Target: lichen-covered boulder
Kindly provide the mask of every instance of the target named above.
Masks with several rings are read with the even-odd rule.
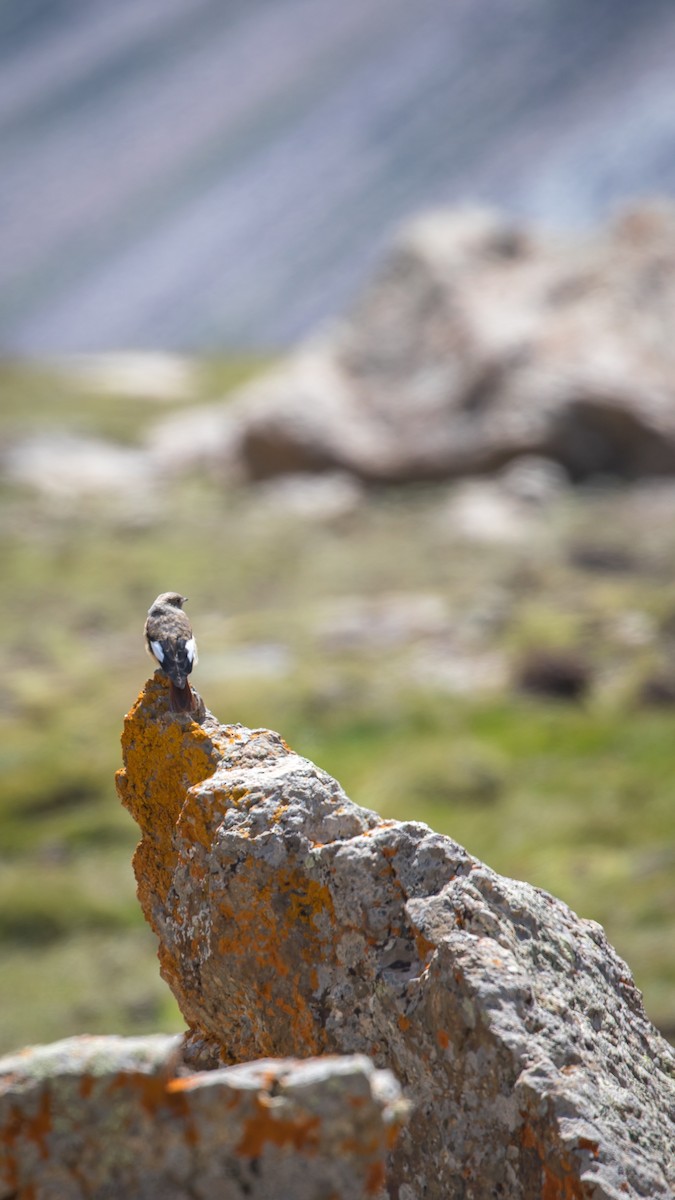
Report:
[[[81,1037],[27,1050],[0,1060],[0,1200],[245,1200],[325,1200],[357,1200],[383,1196],[386,1153],[406,1112],[398,1085],[389,1072],[376,1070],[364,1056],[327,1057],[311,1061],[262,1061],[208,1072],[186,1073],[181,1060],[181,1038],[157,1036],[143,1038]]]
[[[387,821],[349,802],[339,784],[268,731],[221,726],[207,713],[200,724],[171,714],[160,677],[149,682],[125,722],[119,795],[143,831],[135,862],[141,906],[158,936],[161,968],[190,1026],[185,1052],[194,1064],[234,1063],[261,1056],[363,1052],[394,1072],[414,1106],[409,1123],[390,1154],[389,1187],[398,1200],[510,1198],[560,1200],[670,1197],[675,1187],[675,1095],[672,1050],[649,1023],[628,969],[608,944],[600,927],[537,888],[499,876],[454,842],[421,824]]]

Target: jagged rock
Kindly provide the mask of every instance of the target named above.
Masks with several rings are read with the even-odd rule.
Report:
[[[415,1108],[389,1159],[388,1188],[396,1200],[487,1200],[498,1196],[512,1200],[615,1200],[670,1197],[675,1186],[673,1052],[648,1022],[632,978],[595,923],[579,919],[561,902],[526,883],[505,879],[423,824],[386,821],[350,802],[335,779],[292,752],[274,732],[221,725],[208,713],[200,725],[169,713],[166,689],[160,676],[150,680],[125,722],[119,794],[143,831],[134,862],[141,904],[159,939],[160,964],[189,1025],[185,1054],[194,1065],[240,1062],[260,1056],[364,1052],[394,1072]]]
[[[382,1195],[385,1154],[405,1113],[398,1086],[389,1072],[377,1071],[365,1056],[333,1057],[305,1061],[263,1061],[198,1074],[181,1071],[181,1038],[155,1036],[146,1038],[82,1037],[28,1049],[0,1061],[0,1200],[182,1200],[276,1200],[288,1196],[300,1200],[351,1200]]]
[[[671,331],[675,292],[675,208],[663,205],[635,209],[595,235],[563,239],[521,229],[495,214],[481,211],[435,213],[414,221],[396,240],[376,279],[347,321],[334,334],[302,348],[279,369],[248,386],[228,411],[222,454],[231,469],[233,455],[250,479],[291,472],[346,471],[367,482],[394,483],[435,480],[496,471],[520,455],[541,455],[556,462],[575,480],[608,475],[626,479],[675,473],[675,351]]]

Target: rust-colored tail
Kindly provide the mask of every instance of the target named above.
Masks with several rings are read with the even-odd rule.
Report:
[[[170,680],[170,707],[173,712],[180,713],[192,712],[196,707],[196,703],[189,682],[186,681],[184,688],[179,687]]]

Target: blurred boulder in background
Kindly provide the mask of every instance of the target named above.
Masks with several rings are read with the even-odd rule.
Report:
[[[418,218],[399,235],[376,278],[344,324],[330,336],[301,349],[278,370],[244,388],[231,410],[223,445],[230,457],[233,449],[245,476],[256,481],[289,472],[346,471],[365,482],[383,484],[426,482],[493,472],[524,456],[541,456],[574,482],[608,477],[625,481],[675,472],[675,348],[671,329],[675,300],[675,209],[664,205],[638,207],[592,236],[560,237],[519,228],[504,218],[485,211],[439,212]]]
[[[263,482],[280,476],[327,475],[375,486],[447,481],[473,475],[500,475],[498,493],[477,495],[466,501],[468,529],[487,524],[518,540],[524,509],[541,507],[571,481],[632,481],[675,474],[675,346],[671,329],[675,300],[675,206],[645,204],[590,235],[563,237],[518,227],[501,215],[480,210],[438,212],[419,217],[400,232],[381,268],[355,308],[333,331],[303,345],[280,365],[223,400],[186,409],[157,421],[147,432],[142,449],[110,451],[105,462],[101,447],[92,445],[88,466],[85,443],[53,445],[54,466],[49,464],[50,439],[32,438],[5,451],[8,474],[49,490],[61,489],[64,472],[70,489],[87,491],[90,477],[153,480],[199,471],[229,482]]]
[[[518,666],[516,674],[516,685],[522,691],[559,700],[580,701],[587,696],[592,682],[592,672],[590,663],[584,659],[579,652],[570,650],[532,650]]]
[[[29,436],[8,447],[4,456],[4,475],[9,482],[28,486],[39,490],[55,500],[110,493],[120,497],[130,490],[146,499],[152,482],[145,456],[135,448],[123,447],[102,439],[51,431]]]

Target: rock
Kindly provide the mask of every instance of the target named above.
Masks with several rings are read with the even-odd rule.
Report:
[[[102,439],[62,433],[32,435],[16,442],[4,454],[3,473],[9,481],[34,488],[56,501],[69,501],[98,496],[117,497],[131,493],[145,503],[152,494],[154,479],[148,472],[146,457],[142,451],[108,442]]]
[[[581,702],[588,694],[591,688],[593,674],[591,664],[585,656],[573,649],[532,649],[517,666],[515,682],[517,688],[524,692],[553,699],[575,702]]]
[[[451,695],[475,697],[483,693],[500,692],[507,686],[509,677],[506,656],[498,651],[487,651],[444,639],[419,648],[410,665],[410,678],[415,685],[434,689]]]
[[[338,523],[353,516],[364,503],[364,492],[354,477],[342,472],[314,474],[303,473],[278,477],[258,486],[256,498],[259,509],[267,518],[269,514],[286,515],[291,519],[323,523]]]
[[[142,909],[158,935],[161,968],[189,1025],[184,1054],[194,1067],[233,1063],[261,1057],[364,1053],[393,1071],[413,1105],[410,1122],[389,1155],[387,1187],[398,1200],[489,1200],[665,1198],[675,1188],[673,1051],[650,1025],[630,974],[595,923],[580,919],[559,900],[525,883],[502,878],[449,839],[420,823],[388,821],[351,803],[335,780],[295,753],[273,732],[221,725],[208,713],[199,725],[168,712],[166,687],[158,676],[148,683],[125,721],[119,795],[143,832],[134,863]]]
[[[230,404],[221,402],[195,406],[170,415],[153,425],[145,439],[145,453],[150,470],[165,478],[197,471],[207,471],[235,481],[239,472],[238,459],[240,434],[238,421],[233,415]]]
[[[181,1067],[180,1038],[156,1036],[143,1038],[81,1037],[28,1049],[0,1061],[0,1200],[117,1200],[121,1195],[136,1200],[272,1200],[284,1196],[307,1200],[330,1196],[346,1200],[382,1196],[385,1153],[406,1113],[397,1084],[389,1072],[376,1070],[364,1055],[303,1061],[262,1061],[210,1072],[188,1073]]]
[[[377,419],[372,419],[334,356],[330,342],[313,344],[292,357],[280,371],[272,372],[249,385],[232,404],[231,416],[238,421],[238,460],[245,475],[252,480],[264,480],[279,474],[297,474],[301,472],[347,472],[366,481],[387,482],[395,471],[392,454],[396,460],[400,454]]]
[[[671,671],[660,670],[649,675],[643,681],[638,693],[637,702],[641,705],[659,708],[671,708],[675,706],[675,674]]]
[[[537,514],[494,481],[478,479],[462,481],[455,486],[452,494],[439,509],[436,523],[439,528],[458,536],[464,541],[498,545],[517,545],[530,542],[539,531],[539,524],[536,519]]]
[[[429,481],[497,471],[517,457],[533,455],[551,460],[576,482],[604,475],[628,479],[675,473],[675,348],[670,331],[675,300],[675,207],[637,208],[594,236],[560,238],[524,230],[490,212],[440,212],[415,220],[397,239],[375,280],[347,321],[334,334],[300,349],[285,365],[244,389],[230,414],[237,419],[238,459],[247,477],[258,480],[282,473],[346,471],[371,484]]]
[[[499,481],[506,494],[514,499],[532,506],[543,507],[557,500],[566,489],[569,480],[565,472],[556,462],[536,455],[518,457],[501,472]]]
[[[439,534],[488,545],[536,545],[543,537],[550,542],[550,516],[555,505],[559,503],[568,484],[565,474],[557,464],[537,456],[523,456],[516,459],[495,476],[459,480],[449,486],[438,505],[435,524]]]
[[[66,379],[84,390],[112,396],[162,402],[190,400],[198,391],[199,373],[195,362],[172,354],[156,352],[112,352],[114,353],[73,355],[56,360],[55,367],[65,374]]]

